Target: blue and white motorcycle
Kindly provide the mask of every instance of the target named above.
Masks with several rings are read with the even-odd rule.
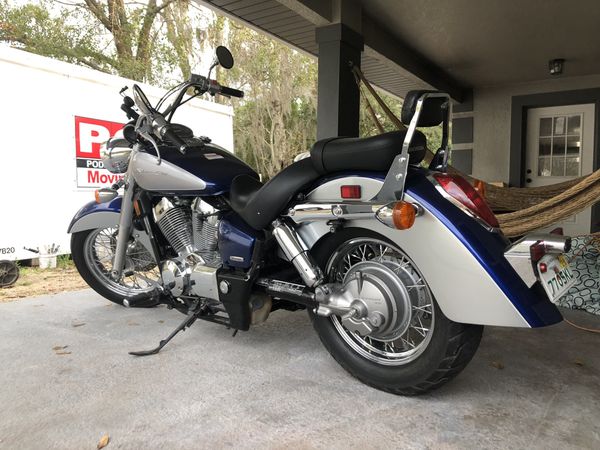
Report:
[[[139,356],[157,353],[178,332],[200,319],[243,331],[266,320],[272,311],[306,309],[324,346],[347,371],[368,385],[397,394],[420,394],[443,385],[466,366],[478,348],[484,326],[539,327],[558,323],[562,318],[554,303],[575,281],[563,253],[569,250],[570,238],[552,234],[526,236],[512,245],[501,233],[496,218],[481,196],[464,179],[446,172],[450,98],[442,92],[412,91],[406,96],[401,116],[408,129],[363,139],[338,137],[317,141],[307,157],[292,164],[263,185],[254,169],[205,137],[195,137],[188,127],[171,122],[175,110],[191,97],[205,94],[243,97],[243,93],[213,81],[208,77],[193,75],[153,107],[137,84],[133,88],[133,100],[125,95],[122,108],[132,121],[103,150],[104,167],[125,177],[114,187],[97,191],[95,200],[78,211],[70,225],[73,259],[83,279],[102,296],[126,306],[148,306],[161,302],[186,314],[186,318],[156,349],[131,353]],[[420,165],[426,153],[426,138],[417,128],[441,125],[443,129],[443,143],[427,170]],[[229,69],[234,64],[230,51],[220,46],[214,63]],[[171,94],[175,100],[161,109]]]

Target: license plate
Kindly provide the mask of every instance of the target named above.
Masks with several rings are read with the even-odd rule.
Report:
[[[537,263],[538,272],[540,276],[540,280],[549,298],[553,302],[557,301],[578,281],[570,268],[568,258],[564,255],[546,255]],[[547,269],[544,273],[539,269],[544,263]]]

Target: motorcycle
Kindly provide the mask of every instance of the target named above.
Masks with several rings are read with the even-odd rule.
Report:
[[[130,353],[139,357],[158,353],[176,334],[200,319],[244,331],[261,323],[275,310],[306,310],[323,345],[342,367],[367,385],[396,394],[411,395],[424,393],[443,385],[465,368],[478,348],[484,326],[543,327],[563,320],[554,303],[576,282],[564,254],[570,247],[570,238],[557,234],[533,234],[511,243],[502,235],[496,218],[481,195],[462,177],[448,172],[448,131],[451,105],[449,95],[435,91],[411,91],[406,96],[400,118],[409,128],[366,138],[336,137],[317,141],[308,153],[263,184],[255,170],[208,138],[195,136],[190,128],[171,121],[181,104],[203,94],[242,97],[243,93],[209,78],[217,64],[226,69],[233,67],[233,55],[224,47],[219,47],[208,77],[192,74],[189,80],[170,90],[154,107],[137,84],[133,86],[133,98],[123,94],[122,109],[131,121],[102,148],[103,167],[124,177],[118,184],[96,191],[96,199],[77,212],[70,225],[72,257],[80,274],[95,291],[110,300],[129,307],[150,306],[162,303],[185,314],[183,322],[154,349]],[[427,139],[417,128],[443,125],[442,145],[427,168],[421,166],[427,150]],[[175,99],[163,108],[168,98]]]

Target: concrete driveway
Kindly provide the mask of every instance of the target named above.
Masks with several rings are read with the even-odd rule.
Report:
[[[0,304],[0,355],[0,448],[33,448],[92,449],[105,432],[112,438],[108,448],[345,448],[494,448],[600,448],[600,336],[582,332],[563,324],[542,330],[487,329],[479,352],[468,368],[452,383],[430,395],[417,398],[398,397],[371,389],[347,375],[323,349],[304,312],[275,312],[264,325],[231,338],[231,332],[215,324],[199,322],[177,338],[156,357],[132,358],[126,351],[152,347],[174,327],[183,316],[167,309],[134,310],[117,307],[88,290]],[[600,328],[600,320],[583,313],[569,314],[570,318]]]

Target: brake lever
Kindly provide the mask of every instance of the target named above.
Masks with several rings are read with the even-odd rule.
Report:
[[[160,165],[162,161],[161,155],[157,144],[154,138],[150,134],[145,131],[141,131],[139,132],[140,136],[141,136],[152,144],[157,154],[157,165]]]
[[[146,128],[148,127],[146,125],[150,119],[151,122],[154,119],[145,115],[141,115],[136,123],[136,130],[139,135],[151,143],[155,150],[157,155],[157,165],[161,165],[162,159],[161,154],[156,141],[149,131]],[[152,126],[150,121],[150,128]]]

